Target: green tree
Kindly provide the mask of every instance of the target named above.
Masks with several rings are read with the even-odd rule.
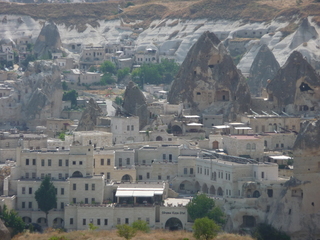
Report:
[[[9,227],[13,229],[13,235],[18,234],[16,233],[22,232],[25,228],[25,224],[20,216],[18,216],[17,212],[14,210],[13,209],[9,211],[6,205],[4,205],[3,208],[2,212],[0,213],[0,217],[3,221],[6,227]]]
[[[59,135],[59,139],[63,141],[65,141],[65,133],[63,132],[62,131]]]
[[[115,101],[114,101],[116,104],[121,106],[123,102],[123,98],[119,96],[116,96]]]
[[[118,230],[117,231],[118,236],[123,237],[128,240],[132,238],[136,235],[136,229],[135,229],[132,227],[128,225],[124,224],[120,225],[118,225],[116,226]]]
[[[129,68],[122,68],[124,69],[119,69],[117,73],[118,82],[119,81],[120,81],[124,79],[128,74],[129,76],[130,70]]]
[[[147,233],[150,231],[150,228],[147,222],[142,220],[136,220],[138,221],[134,221],[132,224],[132,226],[135,230]]]
[[[93,223],[89,223],[89,229],[92,231],[96,230],[100,227],[94,225]]]
[[[111,73],[106,73],[101,77],[100,84],[103,85],[112,84],[116,82],[114,78],[113,78]]]
[[[271,239],[282,240],[288,240],[292,239],[285,233],[279,230],[268,224],[262,223],[257,226],[253,234],[253,237],[258,240],[267,240]]]
[[[65,92],[66,91],[68,90],[68,86],[66,82],[64,80],[62,83],[62,88]]]
[[[225,222],[225,216],[223,212],[220,207],[215,206],[215,204],[214,200],[208,197],[204,194],[198,194],[186,205],[188,213],[193,220],[200,218],[208,217],[208,218],[212,219],[219,224],[223,225]]]
[[[71,105],[74,107],[75,106],[77,106],[77,99],[78,95],[77,91],[73,89],[73,90],[68,91],[63,93],[63,95],[62,100],[65,101],[71,101]]]
[[[220,230],[220,226],[219,226],[212,220],[207,217],[203,218],[199,218],[195,220],[193,227],[193,234],[196,239],[203,239],[207,240],[212,239],[217,236],[217,235]]]
[[[106,61],[102,63],[100,67],[100,71],[103,73],[107,73],[116,74],[116,66],[110,61]]]
[[[49,176],[45,176],[45,177],[41,183],[41,184],[39,188],[35,193],[35,198],[38,204],[39,209],[45,213],[46,215],[46,221],[48,224],[48,215],[49,211],[55,207],[56,207],[57,203],[57,199],[55,187],[51,181]]]

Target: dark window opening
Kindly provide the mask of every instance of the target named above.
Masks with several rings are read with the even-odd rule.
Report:
[[[304,92],[302,91],[314,90],[310,88],[309,85],[303,82],[303,84],[302,82],[299,88],[300,88],[300,92],[301,91]]]

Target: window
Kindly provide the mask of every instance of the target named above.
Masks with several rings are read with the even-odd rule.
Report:
[[[122,158],[119,158],[119,166],[122,166]]]
[[[43,158],[41,161],[41,166],[45,166],[45,160]]]
[[[76,203],[76,198],[73,198],[73,203]]]
[[[125,218],[125,224],[129,224],[129,218]]]
[[[25,176],[26,179],[29,179],[29,173],[27,172]]]
[[[169,154],[169,162],[172,162],[172,154]]]
[[[82,165],[84,163],[81,161],[79,161],[79,165]]]
[[[60,204],[60,209],[64,209],[64,203],[62,201]]]
[[[161,175],[158,175],[158,180],[161,180]]]
[[[110,161],[111,163],[110,159],[107,159],[107,165],[110,165]]]
[[[76,184],[74,182],[73,186],[73,190],[76,190]]]
[[[36,173],[33,172],[32,175],[32,179],[35,179],[36,177]]]
[[[187,168],[184,168],[184,174],[187,174],[188,170],[187,172]]]
[[[86,225],[86,219],[83,219],[83,225]]]
[[[117,218],[117,223],[118,225],[121,224],[121,219],[119,218]]]
[[[65,179],[66,179],[70,176],[69,175],[67,172],[65,175]]]
[[[85,204],[88,204],[88,198],[85,198]]]
[[[92,184],[92,191],[95,191],[95,184]]]
[[[70,218],[69,222],[71,226],[72,224],[73,226],[73,218]]]
[[[25,206],[25,202],[22,202],[22,207],[24,210]]]
[[[170,176],[168,174],[167,179],[168,180],[170,180]]]
[[[104,225],[108,225],[108,219],[104,219]]]
[[[134,125],[131,125],[131,131],[134,131]]]
[[[148,218],[146,218],[146,222],[149,224],[150,223],[150,219]]]
[[[166,158],[166,154],[163,154],[163,160],[167,159]]]
[[[59,159],[59,166],[62,166],[62,159]]]
[[[97,225],[101,225],[101,220],[99,219],[97,219]]]
[[[143,178],[143,176],[141,175],[139,175],[139,180],[142,180]]]
[[[110,177],[110,172],[107,172],[107,178],[109,181]]]
[[[151,173],[147,172],[147,177],[145,178],[149,179],[150,178],[150,174]]]
[[[51,166],[51,159],[48,159],[48,166]]]
[[[247,150],[251,150],[251,144],[249,143],[247,143],[246,148]]]
[[[22,187],[22,194],[25,194],[25,189],[26,191],[25,187]]]
[[[36,165],[36,159],[33,159],[32,162],[33,165]]]
[[[131,126],[127,125],[127,131],[130,131],[130,127]]]
[[[261,178],[264,178],[264,172],[261,172]]]
[[[74,164],[72,165],[76,165],[76,161],[71,162]]]
[[[100,165],[103,166],[104,164],[104,159],[100,159]]]
[[[41,173],[41,179],[44,179],[44,173]]]
[[[26,165],[29,165],[29,159],[26,159]]]
[[[69,166],[69,160],[67,160],[69,159],[65,160],[65,165],[68,166]]]
[[[127,158],[127,165],[130,165],[130,158]]]
[[[88,188],[88,184],[85,184],[85,189],[87,192]]]
[[[33,188],[29,187],[29,194],[32,194],[32,189]]]
[[[59,179],[62,179],[62,173],[59,173],[58,176]]]
[[[95,204],[95,198],[92,198],[91,201],[92,204]]]
[[[61,188],[61,193],[60,191],[61,195],[64,195],[64,188]]]

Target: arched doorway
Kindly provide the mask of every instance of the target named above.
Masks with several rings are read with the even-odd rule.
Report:
[[[32,221],[30,217],[24,216],[26,217],[22,217],[23,222],[27,224],[31,223]]]
[[[83,174],[79,171],[75,171],[72,175],[72,177],[83,177]]]
[[[157,136],[156,139],[156,141],[162,141],[163,140],[161,136]]]
[[[217,191],[217,195],[219,196],[223,196],[223,191],[221,187],[219,187]]]
[[[55,218],[53,221],[53,228],[63,228],[64,226],[64,220],[61,218]]]
[[[48,226],[47,225],[47,223],[45,218],[43,217],[41,217],[37,219],[37,223],[42,227]]]
[[[195,191],[198,192],[199,192],[201,188],[199,182],[196,182],[195,185]]]
[[[176,125],[175,124],[172,128],[172,131],[173,135],[181,135],[182,134],[182,130],[180,126]]]
[[[255,198],[259,198],[260,196],[260,192],[257,190],[256,189],[253,193],[252,197]]]
[[[126,174],[122,177],[121,181],[126,182],[131,182],[133,179],[130,175]]]
[[[213,143],[212,141],[212,149],[219,149],[219,142],[218,141],[214,141]]]
[[[210,188],[210,192],[209,193],[213,195],[217,194],[216,193],[215,187],[212,185]]]
[[[169,218],[166,222],[165,225],[165,229],[172,230],[170,231],[179,230],[183,229],[183,227],[182,223],[178,218],[172,217],[173,218]]]
[[[208,193],[208,188],[206,183],[204,183],[202,187],[202,192],[204,193]]]
[[[190,181],[186,180],[182,182],[181,182],[179,186],[179,191],[183,192],[187,192],[189,193],[193,192],[193,185]]]

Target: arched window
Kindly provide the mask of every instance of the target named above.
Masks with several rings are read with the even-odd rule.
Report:
[[[251,151],[256,151],[256,145],[257,144],[253,143],[251,149],[253,150]]]
[[[251,144],[249,143],[247,143],[246,148],[247,150],[251,150]]]

